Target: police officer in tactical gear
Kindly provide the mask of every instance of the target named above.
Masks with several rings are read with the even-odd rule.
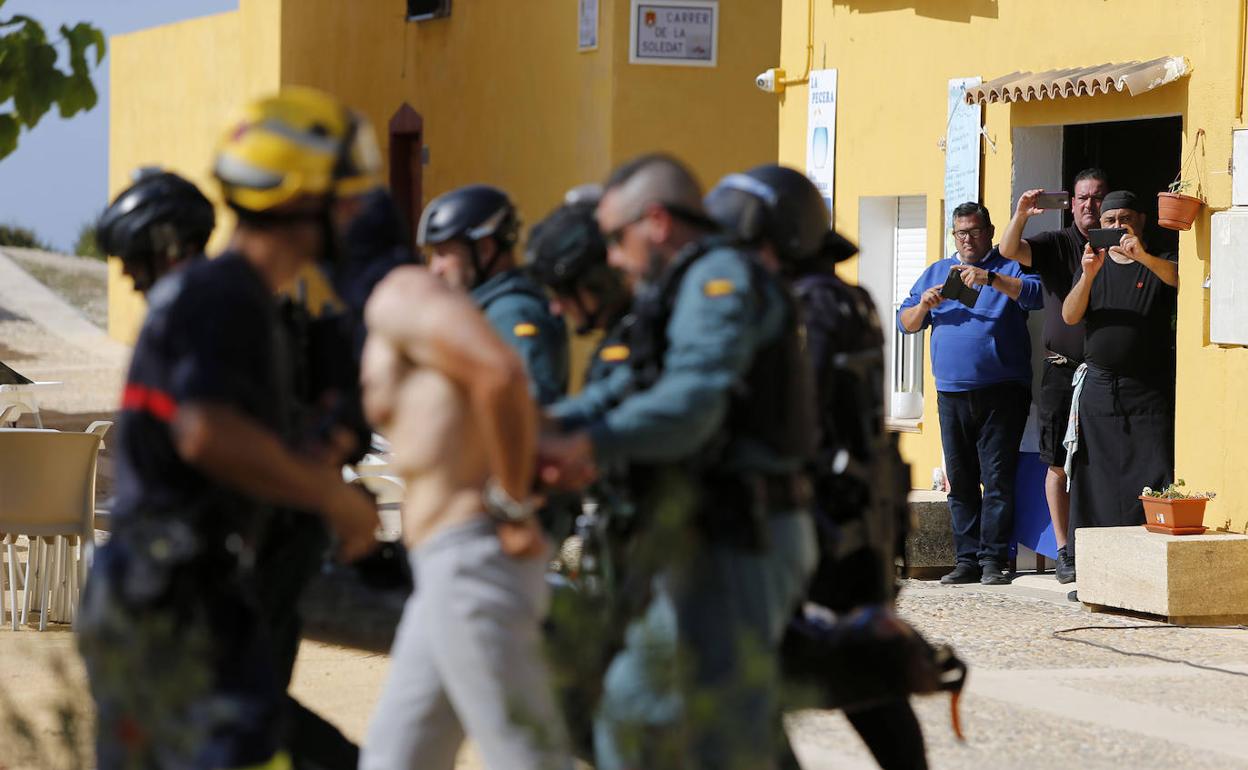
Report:
[[[597,766],[603,770],[626,767],[772,767],[779,736],[776,651],[785,623],[795,608],[816,559],[804,471],[813,443],[808,415],[811,398],[795,309],[782,286],[747,253],[715,237],[715,224],[704,214],[700,186],[682,163],[662,154],[631,161],[611,175],[595,214],[608,244],[608,262],[621,269],[634,293],[637,323],[631,335],[633,392],[590,419],[586,429],[542,441],[543,478],[554,485],[575,486],[592,477],[593,464],[629,463],[645,528],[661,533],[659,571],[648,606],[627,631],[625,646],[609,666],[595,731]]]
[[[621,499],[607,469],[601,469],[597,483],[584,495],[550,495],[542,517],[558,542],[575,534],[575,557],[564,559],[560,577],[550,577],[555,589],[545,635],[556,686],[577,754],[592,761],[592,719],[599,699],[602,676],[613,650],[618,648],[622,626],[616,592],[622,546],[619,528],[627,513],[619,510]],[[584,388],[605,393],[603,397],[613,402],[623,395],[621,386],[613,396],[604,383],[613,379],[631,380],[625,319],[631,299],[618,272],[607,263],[606,246],[593,212],[602,193],[599,185],[583,185],[569,191],[563,204],[531,229],[527,243],[528,267],[552,294],[552,309],[568,318],[579,335],[601,333],[585,368]],[[585,421],[575,419],[575,414],[598,414],[605,408],[599,401],[578,400],[576,410],[565,409],[571,402],[564,400],[547,407],[546,416],[565,430],[584,426]]]
[[[519,228],[515,207],[504,192],[488,185],[470,185],[443,194],[431,202],[423,212],[417,230],[417,244],[427,251],[429,269],[451,287],[468,291],[496,331],[524,359],[536,400],[547,405],[565,395],[568,375],[567,327],[549,311],[547,297],[539,284],[515,263],[514,250]]]
[[[376,547],[377,514],[371,499],[342,482],[339,456],[332,450],[313,456],[291,450],[288,400],[292,392],[274,297],[306,264],[335,258],[333,203],[376,183],[367,170],[377,168],[362,123],[330,96],[309,89],[292,88],[249,104],[241,120],[228,131],[218,151],[214,170],[239,221],[226,252],[215,260],[197,260],[168,276],[148,293],[149,311],[137,343],[124,392],[117,445],[117,486],[112,539],[98,552],[83,598],[78,637],[97,707],[98,764],[102,768],[145,766],[201,768],[288,767],[290,759],[284,749],[289,708],[252,570],[275,507],[318,512],[336,533],[340,555],[351,560]]]
[[[570,318],[579,336],[601,331],[606,333],[591,356],[585,381],[592,382],[603,378],[608,370],[627,360],[626,352],[621,353],[618,325],[627,312],[631,299],[618,272],[607,264],[606,245],[594,216],[594,204],[577,203],[561,206],[532,228],[527,245],[530,270],[555,296],[551,307]]]
[[[812,473],[815,484],[815,515],[822,555],[807,598],[841,615],[862,606],[891,605],[895,593],[894,560],[904,539],[908,477],[894,441],[883,429],[883,335],[873,302],[864,289],[846,284],[836,276],[833,265],[854,255],[858,249],[832,229],[828,209],[818,190],[803,173],[777,165],[767,165],[726,177],[707,197],[707,212],[743,244],[756,249],[763,261],[791,281],[804,315],[807,348],[816,379],[817,418],[822,434]],[[883,768],[905,770],[927,767],[922,734],[909,702],[902,698],[888,704],[850,711],[847,715]]]
[[[215,225],[214,207],[194,184],[173,173],[150,167],[135,171],[132,184],[120,193],[100,217],[96,225],[96,242],[104,252],[121,259],[123,273],[131,278],[136,291],[146,293],[160,277],[188,259],[201,256]]]

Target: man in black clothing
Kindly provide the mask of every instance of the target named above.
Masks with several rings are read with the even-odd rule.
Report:
[[[1067,325],[1062,318],[1062,303],[1069,292],[1087,241],[1087,230],[1100,226],[1101,201],[1109,190],[1105,173],[1098,168],[1088,168],[1076,175],[1072,202],[1073,224],[1063,229],[1044,232],[1023,240],[1022,233],[1030,217],[1044,212],[1034,206],[1042,190],[1029,190],[1020,197],[1015,213],[1005,231],[999,247],[1000,253],[1039,274],[1044,288],[1044,315],[1043,334],[1046,356],[1037,402],[1040,426],[1040,459],[1048,465],[1045,488],[1058,554],[1056,574],[1059,583],[1069,583],[1075,579],[1074,560],[1067,547],[1070,499],[1064,467],[1066,453],[1062,443],[1069,415],[1075,370],[1084,360],[1084,324]]]
[[[1075,416],[1078,432],[1067,466],[1071,481],[1071,512],[1069,550],[1073,553],[1075,530],[1080,527],[1143,524],[1143,510],[1138,498],[1142,487],[1164,488],[1173,478],[1174,450],[1174,318],[1179,280],[1176,254],[1150,255],[1139,235],[1147,220],[1134,193],[1119,191],[1108,194],[1103,203],[1100,225],[1126,229],[1119,245],[1104,251],[1085,246],[1081,268],[1063,306],[1063,318],[1071,324],[1086,322],[1085,375],[1077,375]]]
[[[883,333],[874,304],[865,289],[842,282],[833,266],[857,253],[857,248],[834,231],[824,198],[802,172],[775,165],[766,165],[725,177],[706,199],[707,212],[746,248],[755,249],[761,262],[790,282],[804,319],[806,348],[815,378],[816,413],[820,429],[820,442],[812,470],[820,560],[805,599],[844,617],[863,607],[892,607],[897,587],[892,566],[904,537],[905,497],[910,477],[893,440],[883,438]],[[927,765],[922,730],[906,697],[846,710],[846,716],[884,770],[923,770]],[[802,649],[791,624],[781,655]],[[786,744],[778,765],[783,769],[800,766]],[[790,677],[808,674],[791,662]]]

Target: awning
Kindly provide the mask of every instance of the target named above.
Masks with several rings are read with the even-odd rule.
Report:
[[[965,99],[968,104],[1026,101],[1063,98],[1126,91],[1135,96],[1180,79],[1190,73],[1191,67],[1184,56],[1171,56],[1143,62],[1111,63],[1094,66],[1050,71],[1040,73],[1016,72],[967,89]]]

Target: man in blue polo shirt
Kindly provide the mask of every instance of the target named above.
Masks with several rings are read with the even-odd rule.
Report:
[[[928,266],[898,310],[897,325],[905,333],[917,333],[931,325],[931,360],[938,393],[938,407],[946,471],[951,486],[949,500],[957,562],[955,569],[941,579],[943,583],[1005,584],[1009,579],[1004,570],[1013,523],[1015,477],[1020,443],[1030,408],[1031,351],[1026,312],[1042,307],[1042,287],[1038,276],[1025,275],[1017,263],[1004,258],[992,244],[994,230],[987,208],[969,201],[953,209],[953,234],[958,254]],[[942,289],[952,272],[978,294],[971,305],[944,297]]]

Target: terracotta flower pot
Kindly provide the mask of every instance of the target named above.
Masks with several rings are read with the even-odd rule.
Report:
[[[1208,498],[1170,499],[1141,496],[1147,521],[1146,526],[1152,531],[1165,530],[1175,534],[1186,534],[1204,531],[1203,518]]]
[[[1161,191],[1158,195],[1158,224],[1169,229],[1186,231],[1190,229],[1204,203],[1201,199],[1185,195]]]

